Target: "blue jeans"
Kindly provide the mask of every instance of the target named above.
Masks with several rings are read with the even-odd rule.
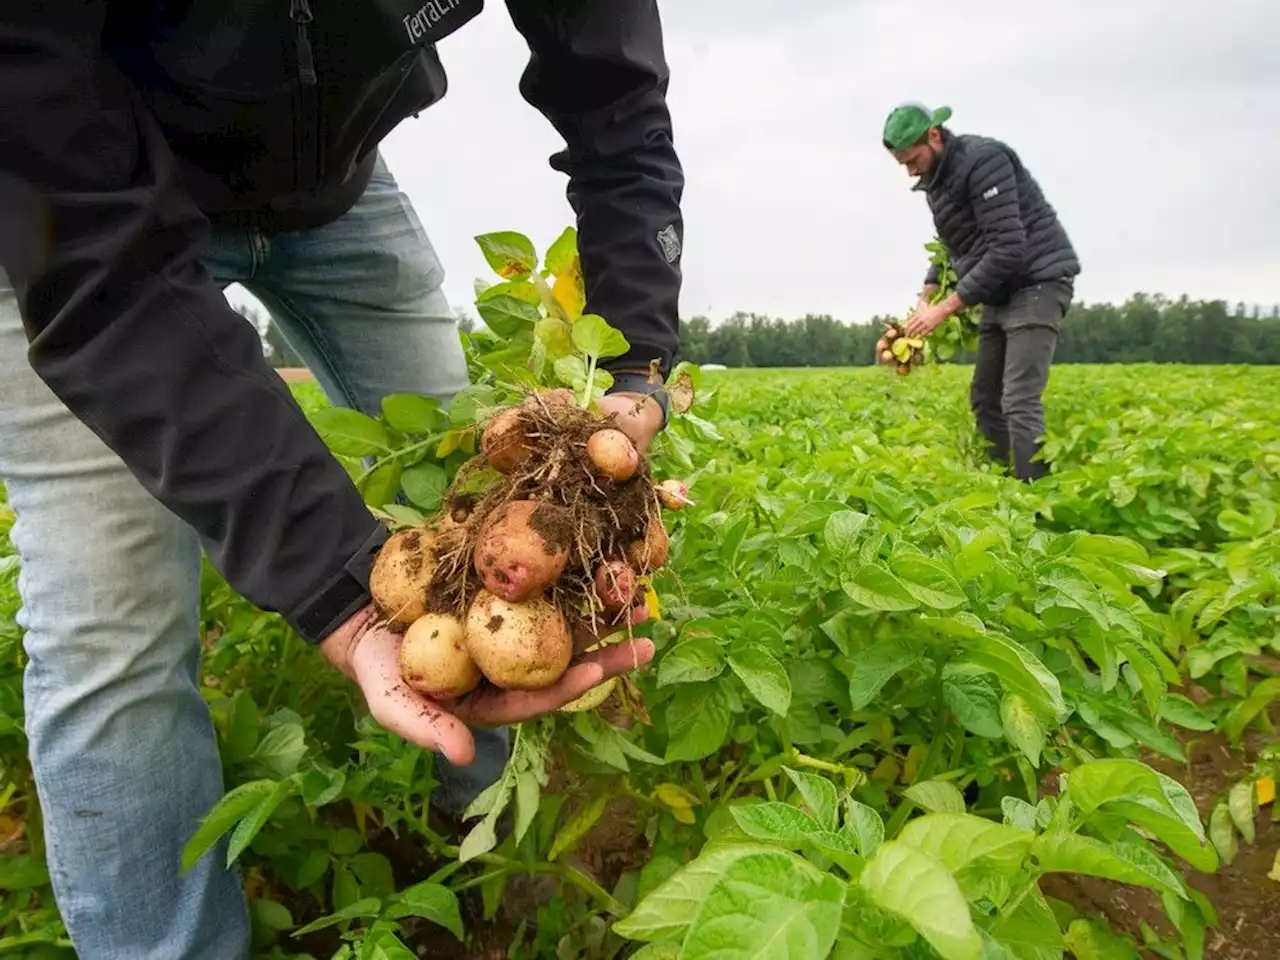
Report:
[[[0,476],[17,517],[11,535],[20,557],[21,623],[29,661],[24,680],[26,723],[56,900],[80,957],[86,960],[234,960],[249,956],[249,921],[238,871],[225,869],[225,840],[184,877],[179,875],[180,851],[201,818],[225,792],[214,731],[199,689],[200,548],[195,533],[146,493],[114,454],[66,409],[30,368],[14,294],[0,274]],[[282,333],[315,375],[332,402],[375,413],[384,394],[409,390],[449,400],[468,380],[455,323],[441,287],[444,272],[412,207],[381,162],[367,191],[346,217],[311,232],[268,237],[244,230],[216,230],[206,252],[206,264],[223,288],[238,281],[264,302]],[[500,775],[507,757],[506,731],[476,731],[477,758],[469,768],[454,768],[437,754],[435,805],[455,815]]]

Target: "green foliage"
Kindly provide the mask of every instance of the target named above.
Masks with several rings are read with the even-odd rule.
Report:
[[[654,447],[656,473],[689,481],[697,506],[670,515],[671,565],[655,582],[663,617],[644,627],[659,647],[656,666],[633,677],[639,722],[616,726],[605,711],[554,715],[515,729],[512,762],[453,837],[430,814],[435,758],[372,724],[356,691],[278,620],[248,606],[210,569],[204,570],[205,684],[229,791],[190,839],[184,860],[238,860],[246,875],[259,957],[402,958],[427,937],[462,956],[523,874],[552,879],[558,892],[517,935],[531,957],[1010,958],[1137,956],[1135,942],[1043,895],[1038,880],[1048,873],[1086,874],[1157,893],[1188,959],[1201,956],[1214,911],[1182,874],[1215,870],[1254,837],[1258,784],[1278,771],[1268,753],[1205,811],[1155,765],[1185,761],[1184,737],[1220,733],[1238,746],[1273,730],[1280,614],[1276,596],[1280,437],[1271,406],[1280,382],[1273,370],[1055,368],[1049,394],[1051,475],[1032,487],[1017,484],[981,458],[965,401],[966,371],[941,365],[899,382],[870,371],[714,374],[678,369],[698,385],[698,412],[676,416]],[[304,408],[389,525],[420,523],[436,510],[488,414],[537,385],[565,385],[589,405],[609,383],[599,363],[627,347],[604,319],[585,314],[574,236],[567,230],[543,254],[517,233],[478,238],[500,281],[476,291],[487,329],[460,333],[474,382],[447,406],[419,395],[388,396],[376,417],[329,409],[311,385],[296,388]],[[0,946],[66,944],[44,873],[35,794],[25,762],[11,515],[0,505],[0,790],[4,814],[26,821],[25,847],[0,870]],[[618,874],[594,875],[577,856],[625,819],[645,855]],[[499,842],[497,824],[510,813],[515,834]]]

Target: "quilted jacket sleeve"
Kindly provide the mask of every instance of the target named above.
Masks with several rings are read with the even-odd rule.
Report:
[[[30,365],[68,408],[113,450],[152,495],[197,531],[212,562],[234,588],[262,608],[281,612],[308,640],[320,640],[368,600],[367,581],[371,553],[386,534],[263,356],[258,335],[229,306],[200,259],[209,224],[184,192],[175,160],[159,127],[128,80],[100,53],[106,0],[5,0],[0,23],[0,262],[17,295],[30,345]]]
[[[957,294],[963,303],[970,306],[982,303],[997,293],[1007,284],[1017,280],[1022,271],[1027,253],[1027,233],[1021,216],[1015,168],[1007,153],[994,144],[982,148],[972,165],[967,185],[968,199],[983,238],[984,251],[981,257],[958,283]]]
[[[656,0],[507,0],[508,10],[532,53],[521,83],[522,95],[546,117],[565,140],[566,149],[552,157],[552,167],[569,175],[568,196],[577,216],[588,309],[621,331],[632,346],[628,354],[601,364],[612,370],[645,370],[655,358],[666,372],[679,344],[680,251],[684,237],[680,203],[685,179],[673,143],[672,124],[666,100],[668,73]]]

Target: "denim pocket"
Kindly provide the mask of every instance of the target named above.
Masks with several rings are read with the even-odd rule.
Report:
[[[1064,315],[1073,295],[1073,284],[1069,281],[1051,281],[1029,285],[1016,292],[1007,306],[1001,309],[999,320],[1001,328],[1008,331],[1037,327],[1059,329]]]

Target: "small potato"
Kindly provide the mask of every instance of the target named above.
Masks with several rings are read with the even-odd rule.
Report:
[[[460,529],[465,529],[470,521],[472,513],[472,505],[467,499],[460,499],[452,503],[447,503],[438,526],[438,534],[444,535]]]
[[[649,523],[643,540],[637,540],[628,545],[627,554],[632,567],[642,573],[664,566],[668,560],[669,538],[660,518],[654,517]]]
[[[573,407],[576,403],[576,398],[571,390],[564,388],[556,388],[546,391],[537,393],[534,397],[527,400],[525,404],[535,405],[541,402],[550,407]]]
[[[688,498],[688,487],[682,481],[675,479],[667,479],[658,484],[655,489],[658,498],[663,507],[675,511],[682,510],[685,506],[692,505],[692,501]]]
[[[888,327],[885,332],[883,339],[887,342],[891,342],[899,336],[898,330],[894,327]]]
[[[911,373],[911,369],[910,364],[898,363],[895,369],[896,375],[905,376]]]
[[[567,563],[572,534],[572,515],[566,508],[540,501],[511,501],[498,509],[487,519],[475,549],[473,564],[489,592],[511,602],[521,602],[538,596],[559,578]]]
[[[435,556],[436,536],[430,531],[419,527],[399,531],[388,538],[380,550],[371,567],[369,586],[374,606],[379,615],[387,620],[392,631],[401,632],[426,612],[427,594],[435,568]]]
[[[489,681],[504,690],[538,690],[551,686],[561,678],[570,663],[573,652],[572,638],[563,616],[551,603],[541,598],[523,603],[511,603],[487,591],[480,591],[469,609],[465,626],[466,645],[472,659]]]
[[[621,561],[612,561],[598,566],[594,579],[595,590],[606,611],[617,613],[630,608],[634,604],[637,588],[636,576],[630,566]]]
[[[881,337],[876,343],[875,348],[877,352],[881,354],[888,349],[888,341],[885,337]]]
[[[622,431],[610,428],[597,431],[588,440],[586,448],[588,457],[600,472],[617,482],[623,482],[632,478],[638,470],[640,461],[639,455],[633,443]]]
[[[493,418],[486,427],[481,438],[481,450],[495,470],[504,474],[510,474],[530,455],[532,449],[522,430],[519,409],[511,408],[504,411]]]
[[[481,673],[467,650],[463,625],[455,617],[439,614],[426,614],[413,622],[404,635],[399,654],[400,673],[407,684],[416,691],[434,700],[452,700],[473,691],[481,680]]]
[[[884,363],[892,363],[895,359],[893,352],[889,349],[885,349],[880,354],[880,360]]]

